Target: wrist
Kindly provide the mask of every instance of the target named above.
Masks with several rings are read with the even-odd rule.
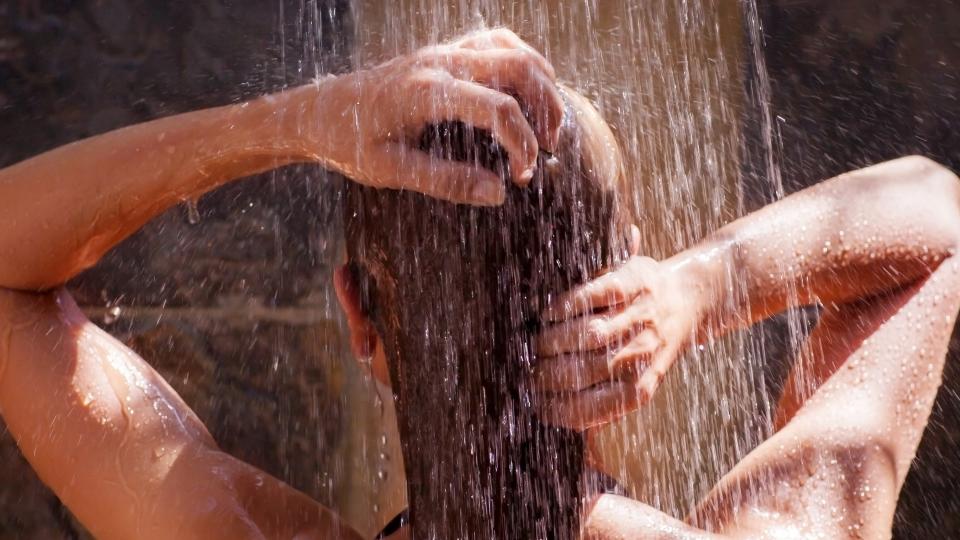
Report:
[[[732,251],[730,242],[717,241],[699,245],[679,253],[664,262],[676,277],[685,300],[689,305],[695,321],[695,328],[698,333],[715,329],[718,323],[717,319],[722,306],[727,304],[727,283]]]
[[[347,172],[349,159],[356,160],[355,151],[358,140],[358,130],[355,111],[357,104],[358,73],[327,77],[262,99],[272,102],[277,124],[281,127],[281,137],[283,146],[289,149],[299,160],[318,163],[341,172]]]

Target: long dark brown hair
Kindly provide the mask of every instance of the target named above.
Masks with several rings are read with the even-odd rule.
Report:
[[[608,127],[583,97],[564,89],[565,112],[558,149],[552,156],[541,152],[535,175],[528,188],[509,187],[505,203],[498,208],[479,208],[433,200],[416,193],[373,189],[350,183],[346,188],[345,230],[349,259],[362,293],[364,307],[384,342],[396,403],[406,471],[413,538],[488,539],[572,538],[578,533],[581,502],[585,494],[583,441],[578,434],[540,423],[523,380],[535,360],[531,342],[540,324],[536,315],[549,297],[583,282],[624,256],[623,225],[615,188],[622,171],[618,150]],[[504,151],[486,134],[454,122],[428,128],[419,142],[420,149],[445,158],[476,162],[508,177]]]

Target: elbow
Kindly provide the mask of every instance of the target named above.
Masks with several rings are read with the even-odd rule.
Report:
[[[929,211],[936,212],[939,223],[951,249],[950,255],[955,255],[960,247],[960,178],[950,169],[926,157],[920,156],[910,156],[902,159],[907,170],[902,178],[910,182],[910,190],[918,190],[928,199],[924,205]]]
[[[945,194],[960,213],[960,180],[952,170],[924,156],[915,155],[900,159],[905,169],[902,178],[911,182],[914,186],[922,189],[937,200],[943,200]]]

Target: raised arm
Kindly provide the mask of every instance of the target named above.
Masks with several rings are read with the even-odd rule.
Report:
[[[0,406],[6,426],[36,473],[98,539],[143,539],[328,538],[359,539],[358,534],[313,500],[267,474],[220,451],[200,420],[158,373],[132,351],[87,320],[64,290],[39,294],[0,290]]]
[[[544,414],[581,429],[604,422],[644,403],[685,346],[712,333],[748,326],[795,304],[837,304],[884,293],[926,277],[955,250],[960,236],[960,184],[950,171],[923,157],[907,157],[839,176],[788,197],[724,227],[698,245],[661,262],[635,255],[626,265],[558,298],[543,316],[558,322],[543,332],[537,345],[541,358],[534,380],[544,393]]]
[[[587,313],[595,306],[607,307],[607,313],[585,316],[559,326],[575,336],[567,341],[553,329],[544,333],[540,349],[571,344],[563,356],[547,358],[565,377],[535,376],[543,391],[544,414],[562,424],[581,429],[636,407],[647,399],[685,344],[700,335],[746,326],[793,305],[817,302],[825,307],[821,320],[800,353],[778,408],[778,432],[754,450],[720,481],[689,519],[697,529],[636,501],[605,495],[589,514],[584,533],[589,538],[708,538],[715,532],[731,538],[781,537],[888,538],[899,492],[921,437],[938,388],[948,342],[960,304],[960,275],[956,252],[960,242],[960,184],[951,172],[926,159],[911,157],[853,172],[799,193],[725,227],[704,242],[661,263],[640,258],[561,299],[548,316]]]
[[[927,277],[957,249],[960,238],[960,183],[951,171],[924,157],[908,157],[845,174],[798,193],[727,226],[699,246],[671,258],[665,264],[680,274],[690,274],[706,298],[698,302],[708,310],[700,316],[704,326],[722,329],[746,326],[782,311],[791,305],[819,303],[827,306],[878,295]]]
[[[247,103],[189,113],[115,131],[61,148],[0,171],[0,414],[22,451],[43,480],[98,538],[357,538],[356,533],[311,499],[268,475],[220,451],[193,412],[145,361],[86,319],[65,290],[48,291],[97,261],[103,253],[170,205],[196,197],[232,179],[296,161],[316,161],[372,186],[414,190],[461,203],[500,204],[506,191],[501,178],[472,164],[441,161],[406,146],[427,124],[458,120],[490,131],[509,154],[511,179],[520,185],[529,182],[539,146],[553,148],[563,107],[554,87],[552,67],[508,30],[492,30],[471,35],[451,44],[428,48],[370,70],[333,78]],[[524,111],[514,94],[528,106]]]
[[[410,189],[457,202],[500,204],[506,188],[494,173],[473,165],[435,159],[406,145],[428,124],[458,120],[490,131],[509,154],[512,179],[520,185],[530,181],[539,146],[553,148],[562,114],[562,104],[554,86],[554,72],[546,60],[505,29],[477,33],[450,44],[427,48],[370,70],[325,79],[313,84],[245,103],[183,114],[125,128],[61,147],[0,171],[0,289],[43,290],[62,283],[97,261],[110,248],[171,205],[195,198],[227,181],[294,162],[318,162],[363,183],[380,187]],[[516,98],[501,91],[508,89],[526,103],[530,123]]]

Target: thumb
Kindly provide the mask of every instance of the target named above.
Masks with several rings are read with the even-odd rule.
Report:
[[[505,182],[491,171],[472,163],[454,161],[432,156],[419,150],[409,148],[400,143],[390,143],[384,149],[375,174],[378,185],[411,190],[436,198],[456,203],[463,203],[481,206],[497,206],[503,203],[506,191]]]
[[[347,265],[343,265],[334,271],[334,287],[337,298],[346,315],[351,337],[351,349],[356,358],[363,359],[371,357],[373,353],[376,341],[376,331],[362,312],[359,292]]]

